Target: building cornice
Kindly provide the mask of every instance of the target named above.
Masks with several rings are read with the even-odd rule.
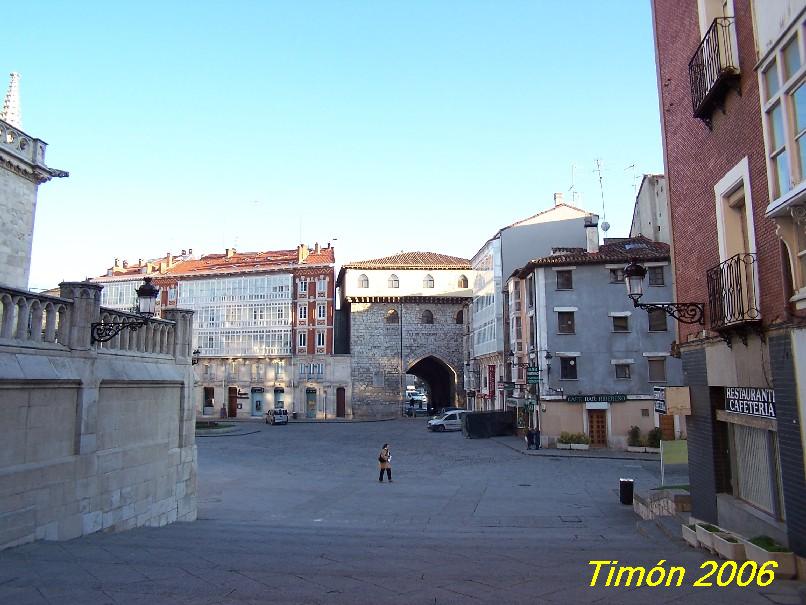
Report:
[[[472,298],[471,296],[462,297],[460,296],[447,296],[443,297],[437,296],[346,296],[346,301],[352,303],[429,303],[458,304],[463,303]]]

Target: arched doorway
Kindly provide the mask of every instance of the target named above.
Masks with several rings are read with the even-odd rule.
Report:
[[[435,411],[445,407],[451,407],[456,406],[456,372],[447,364],[436,356],[429,355],[417,361],[410,366],[406,373],[416,376],[428,384],[428,406]]]

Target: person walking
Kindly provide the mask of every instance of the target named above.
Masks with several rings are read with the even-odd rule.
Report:
[[[384,471],[386,471],[388,482],[392,482],[391,471],[391,455],[388,444],[384,444],[379,454],[378,458],[380,471],[379,478],[379,482],[383,482],[383,477]]]

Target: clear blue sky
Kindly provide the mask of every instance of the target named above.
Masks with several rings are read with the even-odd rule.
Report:
[[[185,248],[209,254],[234,245],[239,251],[276,249],[335,239],[338,263],[417,249],[471,257],[498,228],[551,206],[553,191],[569,192],[573,163],[580,206],[601,213],[601,199],[593,159],[602,158],[609,235],[627,235],[634,197],[633,174],[663,172],[650,8],[646,0],[606,2],[476,1],[472,0],[187,2],[16,2],[5,7],[4,50],[0,73],[20,71],[24,130],[49,142],[48,164],[71,172],[71,177],[42,186],[37,213],[31,286],[37,288],[101,273],[117,258],[135,260]]]

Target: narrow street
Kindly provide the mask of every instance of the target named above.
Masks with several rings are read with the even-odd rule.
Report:
[[[657,462],[527,457],[493,440],[465,440],[460,433],[428,434],[421,419],[371,423],[337,424],[246,425],[247,435],[199,437],[199,521],[156,529],[140,529],[120,534],[98,534],[64,543],[38,543],[0,552],[0,604],[169,604],[346,603],[657,603],[798,603],[795,586],[777,581],[767,588],[691,588],[704,556],[646,526],[639,531],[631,508],[618,504],[618,477],[633,476],[640,487],[657,483]],[[683,588],[623,588],[589,587],[593,569],[588,560],[619,560],[621,564],[653,566],[661,559],[688,569]],[[385,441],[391,445],[394,483],[378,484],[376,454]]]

